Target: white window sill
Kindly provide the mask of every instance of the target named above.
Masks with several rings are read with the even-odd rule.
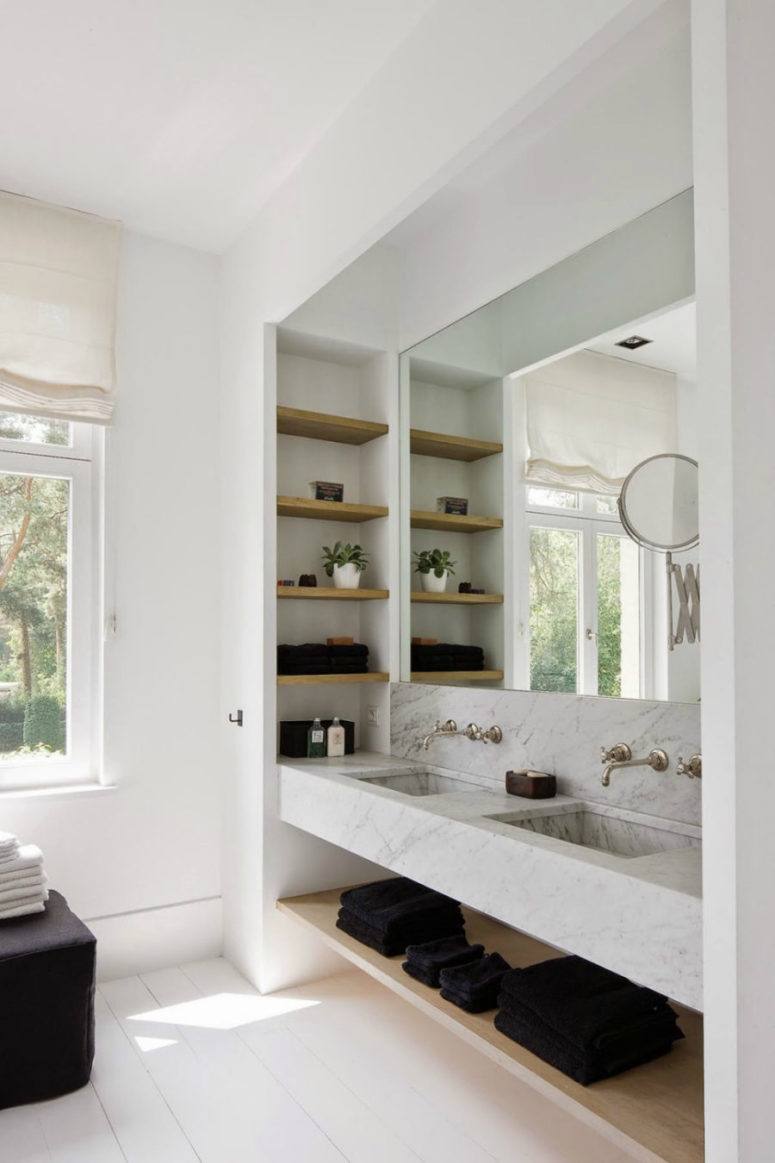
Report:
[[[83,796],[100,795],[117,790],[117,784],[89,783],[66,785],[51,785],[43,787],[18,787],[4,789],[0,788],[0,801],[12,799],[67,798],[75,796]]]

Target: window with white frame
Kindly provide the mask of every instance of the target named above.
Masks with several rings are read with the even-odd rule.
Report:
[[[97,715],[100,609],[98,578],[99,560],[99,506],[101,430],[87,424],[0,411],[0,788],[82,781],[96,776]]]
[[[528,595],[529,625],[523,638],[530,689],[618,697],[638,697],[644,695],[644,645],[649,639],[648,612],[650,608],[648,575],[641,567],[641,554],[620,525],[615,498],[586,492],[527,485],[525,509],[526,557],[529,562]]]

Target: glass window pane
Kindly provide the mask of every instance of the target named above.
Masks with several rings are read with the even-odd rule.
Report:
[[[638,698],[640,693],[639,559],[637,546],[627,538],[600,533],[597,538],[598,656],[598,692],[601,696]]]
[[[10,440],[18,440],[23,442],[67,446],[72,444],[70,422],[46,419],[26,414],[0,412],[0,438]]]
[[[596,512],[599,514],[616,515],[618,510],[616,497],[610,496],[596,495],[595,499],[596,503]]]
[[[579,534],[568,530],[531,527],[530,532],[530,666],[532,690],[571,692],[577,691],[578,652]]]
[[[66,693],[67,691],[69,481],[46,477],[33,477],[4,473],[0,475],[0,761],[9,762],[65,754]]]
[[[577,492],[529,486],[528,491],[528,505],[566,509],[579,509],[579,496]]]

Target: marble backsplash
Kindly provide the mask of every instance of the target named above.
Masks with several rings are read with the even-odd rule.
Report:
[[[399,683],[391,685],[391,754],[485,777],[502,787],[506,770],[531,769],[556,774],[561,793],[694,824],[701,823],[701,781],[676,774],[677,762],[700,751],[700,705],[584,697],[569,695]],[[664,748],[671,762],[667,771],[660,774],[645,766],[613,771],[608,789],[601,786],[600,747],[628,742],[635,756],[646,756],[653,747]],[[485,728],[498,723],[504,734],[500,745],[473,743],[463,737],[435,738],[426,753],[421,744],[437,720],[455,719],[460,730],[473,721]]]

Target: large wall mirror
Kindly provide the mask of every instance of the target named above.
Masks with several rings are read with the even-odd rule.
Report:
[[[676,649],[669,633],[664,556],[635,543],[621,522],[617,503],[622,484],[638,463],[668,453],[696,459],[696,382],[692,199],[687,191],[409,349],[401,356],[402,588],[402,679],[430,683],[478,683],[489,687],[694,702],[699,699],[699,639],[690,634]],[[673,562],[696,571],[697,546],[673,554]]]

